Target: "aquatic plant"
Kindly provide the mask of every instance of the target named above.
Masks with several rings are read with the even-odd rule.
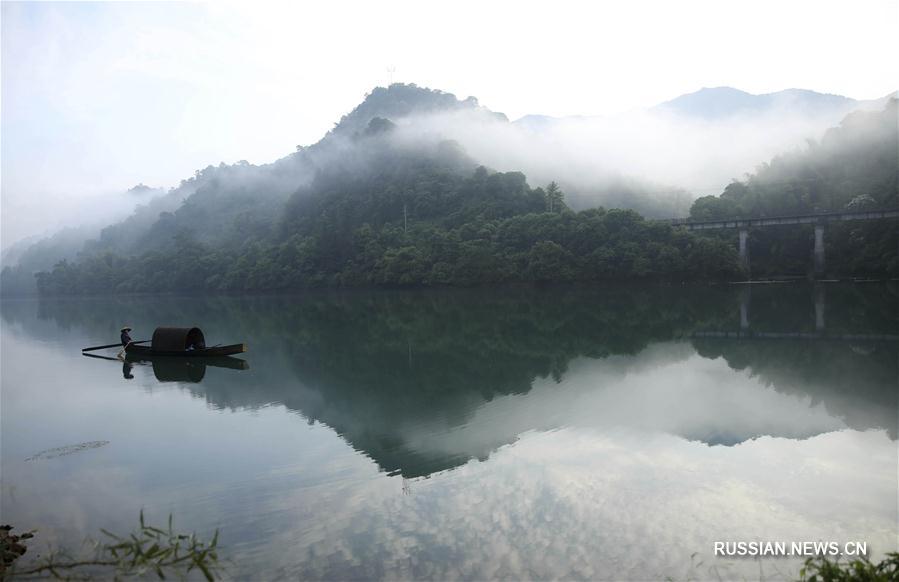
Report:
[[[843,563],[838,560],[832,561],[822,556],[807,559],[804,566],[800,571],[800,582],[887,582],[899,580],[899,552],[888,553],[881,562],[874,564],[865,556]]]
[[[210,542],[205,542],[193,534],[177,533],[173,527],[172,515],[169,515],[167,530],[146,524],[142,510],[139,517],[139,527],[133,532],[124,536],[119,536],[104,529],[100,530],[106,539],[101,541],[88,540],[91,551],[85,555],[74,555],[65,550],[53,550],[25,567],[17,568],[13,558],[5,572],[0,572],[0,579],[31,579],[52,577],[56,579],[83,580],[98,578],[119,580],[124,578],[156,575],[160,580],[170,577],[183,578],[196,569],[210,582],[215,580],[219,569],[218,556],[218,529]]]

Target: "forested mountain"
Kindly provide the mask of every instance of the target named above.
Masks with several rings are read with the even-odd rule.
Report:
[[[761,164],[747,180],[731,182],[720,196],[710,196],[698,199],[691,209],[691,217],[695,219],[712,219],[720,217],[755,217],[872,207],[891,208],[899,206],[899,180],[896,175],[899,159],[899,119],[896,99],[892,99],[879,111],[858,111],[847,116],[840,125],[827,131],[820,142],[809,141],[806,148],[777,156],[770,162]]]
[[[413,84],[408,85],[396,83],[386,88],[377,87],[351,112],[341,118],[329,135],[351,136],[360,132],[366,131],[372,119],[378,117],[394,120],[410,117],[438,113],[471,112],[506,123],[508,119],[504,114],[495,112],[480,106],[476,98],[470,96],[463,100],[458,100],[454,94],[420,88]]]
[[[154,204],[143,207],[126,220],[103,230],[75,259],[68,259],[37,276],[41,293],[75,293],[165,291],[243,291],[333,286],[386,285],[469,285],[513,281],[593,280],[634,278],[674,280],[741,277],[732,240],[725,237],[697,235],[644,219],[633,211],[598,208],[570,211],[562,189],[555,183],[535,189],[521,172],[495,172],[457,142],[445,139],[440,124],[426,123],[438,112],[508,124],[505,119],[479,106],[474,99],[459,100],[450,94],[404,85],[375,89],[358,108],[345,116],[322,140],[270,164],[258,166],[242,162],[203,169]],[[890,143],[889,116],[895,121],[895,101],[885,112],[855,114],[808,151],[777,157],[746,182],[733,182],[720,197],[705,197],[692,207],[695,219],[738,209],[771,212],[799,199],[815,210],[825,198],[835,204],[866,204],[866,197],[852,202],[862,184],[875,205],[895,202],[895,122]],[[793,179],[795,188],[772,188],[786,177]],[[893,143],[891,196],[888,150]],[[812,188],[809,171],[818,177]],[[5,286],[12,271],[4,271]]]
[[[852,210],[899,208],[899,117],[896,99],[891,99],[880,111],[858,111],[847,116],[840,125],[827,131],[819,143],[810,141],[806,148],[783,154],[762,165],[744,181],[733,181],[720,195],[699,198],[692,206],[690,214],[695,221],[734,217],[757,217]],[[847,223],[828,227],[829,260],[838,272],[859,274],[884,274],[899,275],[897,228],[894,221]],[[806,255],[811,234],[809,229],[786,228],[754,233],[755,251],[764,254],[766,269],[783,272],[808,263]]]
[[[86,241],[90,240],[98,235],[98,228],[90,226],[65,228],[47,237],[38,237],[22,245],[15,245],[3,256],[3,294],[24,294],[37,292],[34,274],[40,271],[51,269],[60,260],[75,260]]]
[[[7,295],[24,295],[37,293],[35,274],[52,268],[58,261],[75,261],[85,247],[90,248],[110,229],[115,230],[116,226],[104,229],[104,224],[89,220],[78,225],[65,227],[48,236],[39,236],[12,246],[3,254],[2,261],[3,270],[0,276],[0,293]],[[162,188],[152,188],[143,184],[139,184],[121,194],[121,199],[117,200],[118,206],[132,207],[134,211],[121,224],[128,224],[146,229],[157,220],[160,212],[175,210],[185,196],[174,192],[166,194]],[[136,199],[141,202],[135,208],[132,201]]]
[[[134,256],[105,252],[84,256],[77,264],[63,263],[37,277],[43,293],[161,291],[238,291],[304,288],[314,286],[403,285],[470,285],[511,281],[542,281],[629,277],[702,278],[732,277],[738,273],[734,250],[724,242],[702,239],[666,225],[647,222],[632,211],[595,209],[578,213],[567,210],[559,187],[531,188],[522,173],[496,173],[476,164],[457,144],[448,141],[410,140],[389,120],[375,116],[365,129],[343,139],[336,130],[311,153],[300,151],[297,156],[316,155],[316,176],[289,196],[276,221],[238,234],[242,219],[227,205],[224,214],[201,186],[172,216],[162,215],[150,232],[168,240]],[[177,224],[182,212],[204,219],[183,223]],[[219,238],[210,242],[205,233],[217,229]],[[221,216],[235,216],[230,226]]]

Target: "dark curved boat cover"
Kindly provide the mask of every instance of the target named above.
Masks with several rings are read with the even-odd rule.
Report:
[[[151,345],[153,351],[185,351],[191,344],[198,348],[205,347],[205,338],[202,331],[196,327],[189,328],[159,327],[154,331]]]

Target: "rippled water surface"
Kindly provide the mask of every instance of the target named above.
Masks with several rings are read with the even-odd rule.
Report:
[[[698,288],[576,288],[360,293],[241,298],[100,298],[2,302],[2,522],[40,531],[33,544],[72,545],[101,528],[130,532],[142,507],[151,521],[163,522],[171,512],[179,529],[210,533],[219,527],[230,578],[646,578],[789,577],[798,573],[798,560],[714,558],[715,540],[866,541],[874,558],[897,549],[897,382],[899,378],[899,287],[882,284],[786,285]],[[80,347],[114,342],[126,322],[142,340],[158,325],[200,325],[209,344],[247,342],[243,360],[123,362],[81,356]]]

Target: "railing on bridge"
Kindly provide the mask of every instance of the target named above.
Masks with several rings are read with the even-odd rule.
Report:
[[[853,211],[778,216],[772,217],[740,218],[700,221],[694,221],[687,218],[664,220],[669,224],[685,227],[690,230],[704,230],[733,228],[739,230],[739,254],[741,263],[748,272],[749,266],[748,228],[773,226],[813,224],[815,229],[814,258],[814,273],[819,276],[824,274],[825,266],[824,235],[824,226],[829,223],[858,220],[870,220],[899,219],[899,209],[885,209],[887,210]]]
[[[742,218],[696,221],[686,218],[678,218],[665,220],[671,225],[685,226],[691,230],[697,230],[731,228],[746,228],[768,226],[805,224],[826,224],[832,222],[859,220],[874,220],[894,218],[899,218],[899,209],[890,209],[886,210],[852,212],[848,211],[841,212],[789,215],[769,217]]]

